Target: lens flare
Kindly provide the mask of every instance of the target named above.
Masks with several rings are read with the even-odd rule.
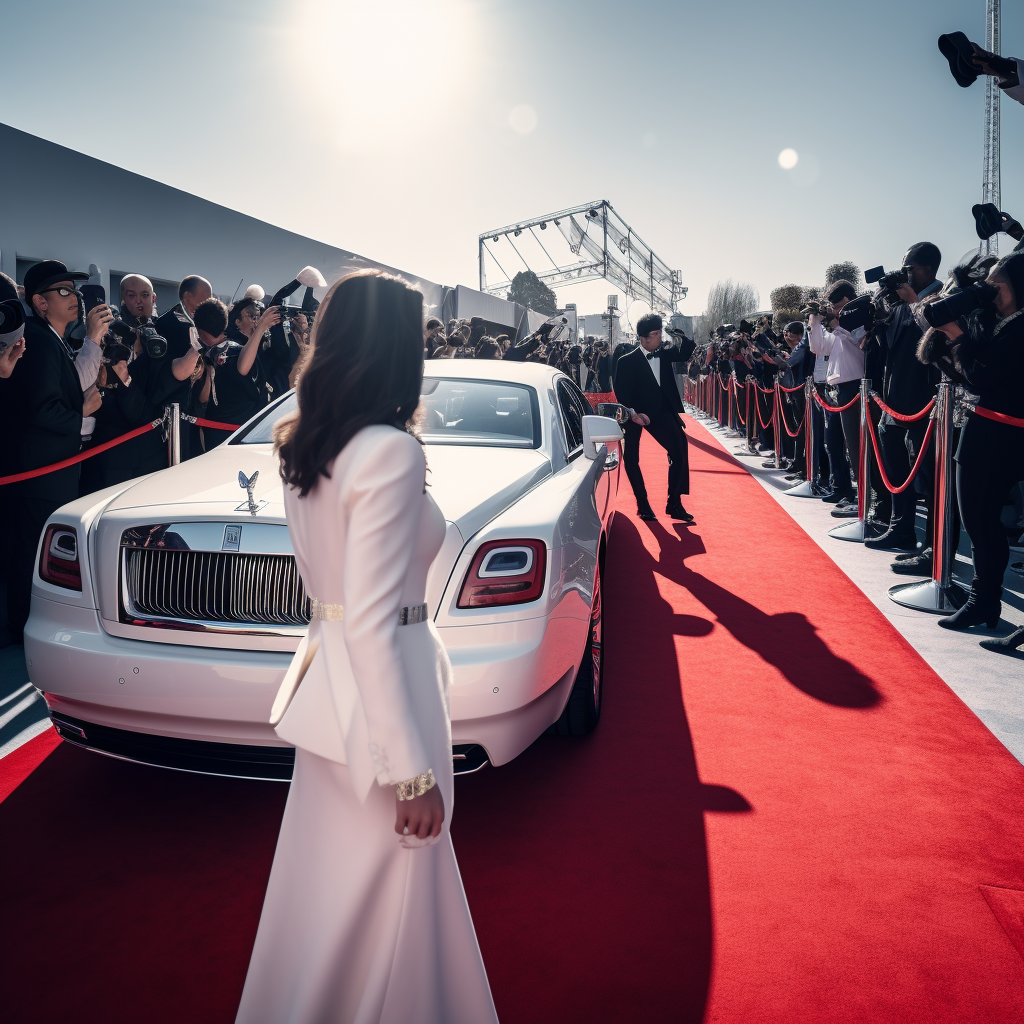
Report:
[[[797,151],[791,148],[785,148],[778,154],[778,163],[781,168],[788,170],[792,169],[797,165],[799,158]]]

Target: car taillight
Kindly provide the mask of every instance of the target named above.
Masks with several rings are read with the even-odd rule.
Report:
[[[54,524],[47,527],[44,536],[39,568],[40,576],[45,582],[64,588],[81,591],[82,587],[76,530],[69,526]]]
[[[458,608],[467,608],[524,603],[536,600],[543,590],[546,566],[546,549],[542,542],[534,540],[500,540],[486,543],[477,551],[462,587],[457,604]]]

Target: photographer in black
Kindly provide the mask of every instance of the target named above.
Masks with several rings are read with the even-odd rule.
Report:
[[[1000,619],[1002,583],[1009,557],[1009,544],[999,516],[1012,486],[1024,477],[1024,350],[1024,251],[1002,258],[990,269],[986,283],[966,288],[961,293],[926,307],[929,322],[950,342],[949,352],[956,367],[980,398],[964,425],[955,458],[957,466],[957,497],[963,526],[972,541],[974,572],[970,596],[965,605],[954,614],[938,621],[946,629],[963,629],[982,624],[994,629]],[[1024,644],[1024,628],[1005,639],[1007,647]],[[965,318],[955,315],[966,309],[971,310]],[[1003,642],[993,641],[985,646],[997,646]]]
[[[908,280],[896,289],[899,302],[894,303],[887,325],[879,336],[883,362],[881,396],[886,405],[898,413],[910,415],[922,410],[935,396],[938,378],[933,369],[922,364],[915,354],[922,333],[912,310],[913,304],[939,291],[942,284],[935,278],[942,256],[933,243],[921,242],[912,246],[904,256],[902,266]],[[933,519],[934,460],[925,456],[914,484],[891,496],[891,511],[887,531],[877,538],[865,540],[865,547],[882,550],[918,552],[915,525],[917,494],[925,495],[928,511],[924,548],[921,554],[913,559],[893,564],[903,573],[930,574]],[[879,445],[889,479],[897,486],[906,480],[921,451],[928,425],[927,417],[907,424],[883,412],[878,423]]]
[[[204,374],[200,385],[195,391],[194,414],[219,422],[240,425],[264,408],[272,397],[260,359],[260,347],[265,331],[280,323],[281,315],[278,307],[263,308],[255,299],[245,298],[236,303],[229,312],[220,300],[211,298],[197,306],[193,318],[203,350]],[[203,448],[207,451],[225,441],[232,431],[202,428]]]

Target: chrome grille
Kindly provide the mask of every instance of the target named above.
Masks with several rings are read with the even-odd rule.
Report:
[[[310,621],[310,603],[292,555],[122,548],[123,621],[130,622],[141,619],[188,623],[193,622],[233,623],[255,626],[304,626]]]

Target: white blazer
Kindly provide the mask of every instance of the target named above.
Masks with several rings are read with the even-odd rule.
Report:
[[[407,593],[407,578],[423,507],[426,463],[423,449],[411,435],[389,426],[375,425],[360,430],[335,459],[329,476],[304,498],[291,486],[284,487],[284,502],[297,565],[308,594],[327,604],[344,606],[343,621],[312,619],[309,635],[310,644],[319,639],[319,648],[275,731],[282,740],[347,767],[358,798],[364,801],[374,781],[386,786],[414,778],[431,767],[414,709],[401,648],[402,632],[426,626],[398,626],[401,607],[422,603],[424,594]]]

